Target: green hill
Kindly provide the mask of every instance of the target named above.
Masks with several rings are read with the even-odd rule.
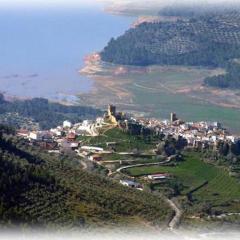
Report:
[[[56,126],[61,125],[63,121],[67,119],[73,122],[78,122],[84,119],[94,119],[96,116],[104,114],[101,110],[92,108],[92,107],[74,105],[76,106],[69,106],[57,103],[51,102],[46,99],[40,98],[36,98],[22,101],[18,100],[12,101],[6,101],[1,93],[0,96],[0,123],[20,128],[23,127],[22,124],[26,125],[26,118],[30,118],[34,122],[38,123],[41,129],[49,129]],[[19,115],[16,117],[16,113]]]
[[[236,61],[233,61],[226,66],[227,73],[222,75],[215,76],[206,78],[204,81],[205,84],[209,86],[221,88],[239,89],[240,87],[240,65],[238,60],[234,60]]]
[[[240,12],[225,12],[216,14],[207,14],[202,16],[198,16],[187,20],[179,20],[175,22],[143,23],[136,27],[129,30],[123,35],[115,39],[111,39],[108,44],[101,53],[102,60],[108,62],[127,65],[138,65],[142,66],[154,64],[185,65],[212,66],[212,67],[221,66],[225,66],[228,60],[240,57]]]
[[[103,176],[93,173],[89,173],[81,169],[79,161],[77,157],[58,156],[50,154],[32,146],[27,145],[25,141],[17,139],[14,135],[14,131],[10,128],[0,126],[0,190],[1,194],[0,201],[0,224],[6,226],[19,225],[36,226],[61,226],[67,228],[73,228],[99,226],[112,226],[112,225],[148,223],[165,226],[172,213],[168,206],[161,198],[152,195],[138,190],[134,190],[124,187],[113,181],[109,180]]]

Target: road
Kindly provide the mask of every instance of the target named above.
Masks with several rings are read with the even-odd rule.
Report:
[[[178,227],[180,223],[183,212],[175,203],[172,199],[167,198],[164,196],[162,196],[163,198],[175,213],[168,225],[169,230],[174,231],[174,229]],[[174,157],[169,157],[166,161],[154,163],[147,163],[130,165],[128,166],[124,166],[119,168],[114,172],[109,172],[109,177],[116,173],[121,173],[122,170],[136,167],[149,166],[160,165],[164,165],[171,162],[173,158]]]
[[[179,226],[183,212],[174,202],[173,200],[166,198],[165,199],[166,201],[170,206],[175,213],[174,217],[171,220],[168,225],[169,229],[170,231],[171,229],[171,231],[175,229]]]
[[[164,196],[161,197],[164,199],[174,212],[175,213],[168,225],[169,230],[173,231],[179,224],[183,213],[181,209],[175,204],[173,200],[169,199]],[[160,165],[164,165],[171,162],[173,158],[174,157],[170,157],[166,160],[161,162],[153,163],[133,164],[135,165],[124,166],[119,168],[114,172],[113,173],[110,169],[109,172],[108,177],[110,177],[115,174],[117,173],[121,173],[122,170],[131,168],[135,167],[148,166]],[[80,162],[85,170],[89,168],[88,164],[89,162],[86,158],[85,160],[81,160]],[[117,162],[115,161],[105,161],[108,162]],[[124,161],[128,161],[129,163],[129,159]],[[123,161],[125,160],[120,160]]]
[[[160,165],[164,164],[159,162],[157,163],[149,163],[141,164],[137,164],[126,166],[121,167],[116,170],[117,171],[111,172],[108,176],[110,177],[115,174],[117,173],[121,173],[122,170],[136,167],[149,166]],[[167,162],[168,161],[165,161],[165,165]]]
[[[82,170],[86,170],[88,167],[88,166],[86,162],[87,161],[81,160],[79,160],[79,161],[82,166]]]
[[[121,173],[122,170],[136,167],[151,166],[160,165],[164,165],[171,162],[173,158],[174,157],[169,157],[168,159],[162,162],[148,163],[137,164],[125,166],[119,168],[114,172],[111,174],[120,173]]]
[[[110,163],[124,163],[125,162],[126,163],[131,162],[135,162],[138,160],[105,160],[101,161],[101,164]]]

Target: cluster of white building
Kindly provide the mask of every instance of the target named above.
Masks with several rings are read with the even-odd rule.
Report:
[[[136,119],[136,121],[145,126],[157,132],[162,133],[166,136],[170,135],[176,138],[180,136],[187,140],[189,146],[197,146],[200,144],[208,144],[213,145],[220,141],[228,142],[233,143],[240,141],[240,137],[235,135],[231,135],[227,130],[222,127],[220,123],[216,122],[208,122],[204,121],[196,122],[184,122],[180,120],[173,121],[165,120],[161,121],[156,119]]]
[[[220,123],[216,122],[206,122],[202,121],[198,122],[185,122],[178,119],[175,113],[171,113],[171,120],[165,120],[149,119],[141,118],[125,117],[124,121],[134,122],[143,126],[150,129],[156,133],[160,134],[164,134],[166,136],[172,136],[176,138],[180,136],[184,138],[187,142],[189,146],[197,147],[207,145],[214,145],[219,141],[223,141],[233,143],[240,141],[240,137],[232,135],[222,127]],[[76,148],[79,146],[80,142],[76,140],[78,136],[92,136],[92,137],[100,135],[102,129],[107,126],[108,123],[106,122],[104,117],[98,117],[95,121],[91,120],[85,120],[80,123],[73,124],[69,121],[64,121],[62,126],[59,126],[48,131],[35,131],[19,130],[18,135],[22,137],[27,138],[32,141],[42,141],[49,142],[53,141],[58,143],[60,146]]]
[[[90,146],[84,146],[84,143],[78,139],[79,136],[89,136],[94,137],[100,135],[101,131],[104,127],[108,127],[109,124],[105,122],[104,117],[99,117],[94,120],[85,120],[81,122],[73,124],[69,120],[64,121],[62,125],[52,129],[45,131],[35,130],[37,131],[31,131],[24,129],[20,129],[17,133],[18,136],[27,139],[32,143],[40,146],[49,150],[69,149],[84,151],[89,153],[90,152],[94,153],[103,152],[103,149],[96,149],[96,147]]]
[[[63,129],[69,129],[73,132],[78,135],[96,136],[100,135],[99,134],[99,129],[101,129],[104,123],[104,119],[99,117],[95,121],[91,120],[84,120],[83,122],[74,124],[74,126],[71,122],[67,121],[64,121],[63,124]],[[54,131],[54,129],[51,129],[51,131]]]
[[[77,136],[99,136],[99,131],[102,127],[104,123],[104,118],[97,118],[96,121],[89,120],[85,120],[80,123],[73,124],[69,121],[64,121],[62,125],[52,129],[45,131],[35,130],[37,131],[31,131],[24,129],[20,129],[17,133],[18,136],[27,139],[32,143],[39,145],[48,149],[53,149],[51,148],[57,149],[61,147],[64,148],[68,148],[77,149],[81,142],[77,140]]]

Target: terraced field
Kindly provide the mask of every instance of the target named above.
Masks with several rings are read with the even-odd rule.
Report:
[[[209,202],[216,204],[221,204],[228,201],[236,200],[240,200],[240,182],[236,178],[230,177],[227,171],[221,168],[211,165],[200,160],[199,155],[195,154],[187,154],[185,157],[185,161],[181,163],[175,167],[165,166],[139,167],[128,169],[127,173],[134,177],[138,177],[144,175],[162,172],[166,172],[171,174],[184,184],[184,190],[180,193],[183,195],[196,188],[202,184],[207,181],[209,183],[193,193],[193,197],[198,201],[202,201]]]

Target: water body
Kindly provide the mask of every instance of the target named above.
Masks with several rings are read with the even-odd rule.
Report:
[[[0,91],[7,95],[21,97],[43,97],[55,100],[74,100],[77,93],[89,91],[93,83],[90,79],[80,75],[78,71],[84,65],[83,58],[88,54],[102,49],[112,37],[117,37],[127,30],[133,21],[133,17],[113,16],[103,11],[100,5],[94,8],[70,9],[65,10],[61,9],[41,10],[0,10]]]

